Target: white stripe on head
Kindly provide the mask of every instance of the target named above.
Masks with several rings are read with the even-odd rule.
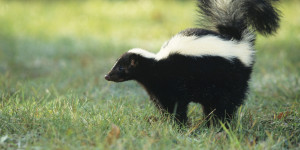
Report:
[[[150,52],[140,48],[136,48],[129,50],[128,53],[132,53],[140,55],[146,58],[153,58],[153,60],[156,56],[156,54]]]
[[[186,36],[178,34],[169,41],[166,46],[162,47],[158,53],[155,59],[159,60],[167,58],[171,54],[176,53],[189,56],[218,56],[223,57],[227,59],[237,58],[238,59],[247,66],[249,66],[253,63],[253,59],[254,51],[251,43],[247,41],[242,41],[224,40],[216,36],[211,35],[207,35],[202,37],[192,36]]]

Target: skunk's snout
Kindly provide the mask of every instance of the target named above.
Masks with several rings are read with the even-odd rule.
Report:
[[[126,80],[119,75],[115,73],[108,73],[107,76],[106,74],[104,78],[108,81],[118,82],[122,82]]]
[[[111,81],[111,76],[107,74],[106,76],[105,74],[105,79],[109,81]]]
[[[120,72],[120,71],[114,68],[115,69],[113,69],[104,76],[104,78],[108,81],[117,82],[121,82],[125,81],[127,76],[126,75],[124,72]]]

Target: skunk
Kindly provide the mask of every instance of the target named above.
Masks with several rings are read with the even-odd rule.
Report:
[[[130,50],[121,56],[111,70],[104,78],[109,81],[120,82],[131,80],[135,80],[143,86],[154,103],[158,108],[174,114],[177,120],[182,123],[187,123],[187,109],[190,102],[200,103],[202,105],[204,114],[206,119],[210,115],[214,116],[215,120],[230,121],[238,107],[242,104],[246,96],[248,89],[248,84],[251,74],[254,62],[254,55],[255,31],[264,35],[273,34],[279,26],[279,11],[273,7],[270,0],[198,0],[198,6],[201,17],[200,20],[203,28],[191,28],[180,32],[164,44],[159,52],[155,54],[139,48],[135,48]]]

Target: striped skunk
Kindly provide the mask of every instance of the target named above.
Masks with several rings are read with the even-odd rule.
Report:
[[[152,100],[159,109],[164,110],[175,115],[176,119],[182,123],[186,123],[187,119],[187,107],[190,102],[201,103],[205,117],[211,114],[217,119],[223,121],[230,121],[238,107],[244,102],[248,88],[248,83],[254,62],[254,53],[255,31],[265,35],[274,33],[279,26],[279,13],[277,9],[272,6],[272,0],[198,0],[198,6],[201,17],[200,21],[203,28],[191,28],[180,32],[165,43],[157,54],[152,53],[142,49],[136,48],[130,50],[121,56],[111,70],[104,78],[109,81],[120,82],[131,80],[135,80],[143,86]]]

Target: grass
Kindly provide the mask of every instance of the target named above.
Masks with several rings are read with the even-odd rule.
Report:
[[[275,36],[267,37],[258,36],[256,63],[251,83],[251,90],[245,103],[239,111],[230,128],[222,133],[218,133],[219,127],[206,128],[201,124],[193,133],[189,132],[202,120],[201,106],[192,103],[188,113],[192,126],[179,130],[170,118],[162,116],[153,105],[146,94],[136,82],[129,82],[118,84],[106,82],[103,78],[118,57],[132,47],[141,47],[154,52],[158,51],[162,43],[181,30],[194,26],[197,17],[194,3],[189,1],[76,1],[50,2],[28,1],[0,1],[0,149],[175,149],[300,149],[300,143],[300,19],[296,14],[300,14],[300,1],[282,1],[278,6],[282,13],[281,28]],[[115,140],[109,138],[108,134],[118,134],[112,130],[112,123],[120,129],[120,137]]]

